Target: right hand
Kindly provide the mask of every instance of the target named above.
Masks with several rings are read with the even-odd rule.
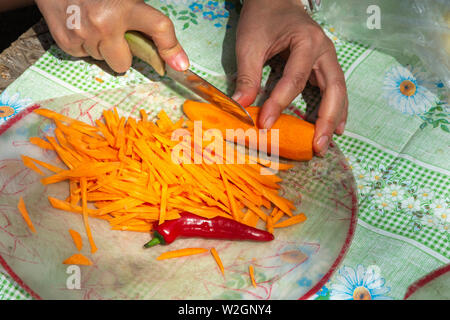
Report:
[[[44,18],[55,41],[62,50],[75,57],[83,57],[90,56],[98,60],[104,60],[115,71],[119,73],[125,72],[131,67],[132,55],[124,36],[125,32],[131,30],[139,31],[145,34],[153,40],[162,59],[172,68],[179,71],[185,71],[189,66],[189,61],[187,56],[176,37],[173,23],[167,16],[140,0],[35,0]],[[69,5],[77,5],[80,9],[80,28],[69,29],[66,22],[70,15],[66,12]]]

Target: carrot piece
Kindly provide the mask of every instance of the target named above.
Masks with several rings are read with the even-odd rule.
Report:
[[[289,226],[303,222],[306,220],[306,216],[302,213],[299,214],[294,216],[293,216],[283,221],[278,223],[273,226],[275,228],[280,228]]]
[[[56,173],[59,172],[63,171],[64,169],[58,167],[47,163],[34,158],[28,157],[27,158],[36,163],[42,167],[43,167],[51,171]]]
[[[83,246],[83,244],[81,236],[78,232],[72,229],[69,229],[69,232],[78,251],[81,251]]]
[[[185,248],[183,249],[175,250],[162,253],[158,258],[157,256],[157,260],[161,260],[175,258],[193,255],[198,254],[200,254],[208,251],[207,249],[203,248]]]
[[[249,274],[251,282],[253,286],[253,287],[257,288],[254,274],[254,268],[251,264],[249,267]]]
[[[53,146],[48,142],[38,137],[30,137],[29,142],[41,148],[42,149],[50,150],[54,150]]]
[[[217,165],[220,172],[220,176],[222,177],[223,183],[226,190],[229,202],[229,206],[231,210],[230,210],[232,215],[235,220],[239,221],[239,215],[238,217],[236,202],[232,193],[227,177],[226,177],[221,164],[220,164],[218,165]]]
[[[82,254],[81,253],[77,253],[68,258],[63,261],[63,264],[76,265],[83,265],[88,266],[93,264],[91,260]]]
[[[286,158],[296,160],[308,160],[312,159],[313,153],[313,147],[312,143],[314,135],[315,126],[312,124],[292,115],[282,114],[267,133],[267,150],[271,151],[271,134],[272,130],[279,129],[279,144],[278,142],[279,155]],[[212,105],[205,103],[190,100],[186,100],[183,105],[183,111],[191,121],[201,120],[203,127],[207,129],[216,128],[222,131],[223,136],[226,137],[226,129],[235,129],[242,128],[244,131],[251,128],[258,129],[240,121],[226,112],[215,108],[213,114],[211,111]],[[257,107],[247,107],[246,109],[251,116],[255,123],[258,123],[258,118],[261,108]],[[258,144],[260,139],[259,130],[256,133]],[[249,147],[249,140],[247,135],[245,143]],[[239,142],[239,140],[234,136],[232,142]]]
[[[167,202],[167,198],[168,188],[167,184],[163,184],[162,186],[161,197],[160,209],[159,224],[162,224],[165,220],[166,216]]]
[[[272,224],[276,224],[284,215],[284,212],[283,212],[277,208],[274,209],[277,209],[276,213],[271,217],[272,219]]]
[[[267,231],[273,234],[274,230],[272,218],[271,216],[268,216],[266,222],[266,227]]]
[[[35,228],[30,218],[23,199],[24,198],[20,197],[18,205],[18,208],[22,216],[29,228],[32,232],[36,232]]]
[[[218,254],[217,250],[214,247],[210,249],[210,251],[216,262],[222,274],[224,275],[224,267],[222,262]]]
[[[22,161],[26,167],[27,167],[39,174],[39,175],[44,176],[44,174],[35,164],[32,160],[32,159],[26,156],[22,155],[21,154]]]
[[[87,200],[87,182],[86,178],[83,177],[80,179],[81,191],[82,207],[83,219],[89,243],[90,243],[91,249],[91,253],[95,253],[97,250],[97,248],[94,241],[88,221]]]

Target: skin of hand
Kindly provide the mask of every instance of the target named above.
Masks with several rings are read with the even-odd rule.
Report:
[[[285,0],[281,1],[265,0],[244,0],[238,24],[236,46],[237,72],[236,88],[233,98],[245,107],[253,103],[260,89],[263,64],[277,54],[287,55],[287,59],[282,76],[263,105],[259,119],[258,127],[270,128],[280,115],[284,108],[288,106],[303,90],[308,80],[312,85],[320,87],[322,99],[319,107],[313,144],[314,152],[321,157],[326,153],[333,134],[342,134],[346,124],[348,105],[347,93],[344,75],[338,62],[334,45],[321,28],[305,11],[300,0]]]
[[[119,73],[125,72],[130,68],[132,61],[132,55],[124,36],[125,32],[131,30],[139,31],[145,34],[153,40],[162,59],[175,70],[183,71],[189,67],[189,61],[185,52],[176,38],[174,26],[170,19],[161,12],[146,4],[141,0],[35,0],[36,4],[44,17],[55,41],[62,50],[75,57],[83,57],[90,56],[98,60],[105,60],[112,69]],[[67,23],[70,13],[67,8],[72,5],[79,6],[80,18],[80,28],[68,28]]]

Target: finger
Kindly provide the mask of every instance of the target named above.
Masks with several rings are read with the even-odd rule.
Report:
[[[339,123],[335,131],[336,134],[341,135],[344,133],[345,127],[347,121],[348,111],[348,97],[346,97],[344,108],[340,121],[337,123]]]
[[[318,63],[322,74],[324,76],[325,86],[320,104],[313,143],[313,147],[316,153],[323,156],[326,153],[334,131],[344,115],[347,96],[346,91],[345,79],[334,52],[331,51],[323,56]]]
[[[140,31],[151,37],[155,44],[162,59],[171,67],[176,70],[181,71],[188,69],[189,65],[188,57],[177,39],[174,26],[171,20],[161,12],[142,2],[142,3],[136,6],[132,13],[132,18],[130,22],[130,30],[135,30]]]
[[[265,128],[269,129],[278,118],[285,107],[286,107],[302,92],[310,76],[313,64],[314,54],[300,47],[296,47],[291,50],[291,54],[285,66],[281,79],[278,81],[269,98],[264,104],[259,119],[259,125]]]
[[[99,46],[99,42],[88,41],[88,42],[83,43],[82,47],[86,52],[90,56],[97,60],[103,60],[103,58],[99,51],[98,46]]]
[[[100,54],[111,68],[116,72],[121,73],[125,72],[131,67],[132,61],[132,55],[125,39],[123,36],[116,36],[109,39],[101,41],[99,45],[99,52]]]
[[[236,81],[236,87],[232,98],[245,107],[248,106],[254,102],[259,92],[260,88],[263,67],[264,63],[263,59],[264,55],[262,50],[247,50],[247,47],[242,46],[236,49],[237,76]]]
[[[77,57],[85,57],[89,55],[83,47],[83,43],[82,39],[77,36],[72,32],[68,32],[61,28],[56,27],[51,33],[56,43],[63,51],[72,56]]]

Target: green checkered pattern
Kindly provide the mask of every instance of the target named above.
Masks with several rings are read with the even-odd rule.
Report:
[[[0,300],[30,300],[31,296],[22,288],[8,275],[6,273],[0,272]]]
[[[438,172],[422,167],[407,159],[401,157],[401,155],[395,157],[375,147],[357,139],[345,135],[334,138],[336,142],[344,154],[351,154],[357,158],[363,158],[367,166],[375,167],[381,163],[391,168],[391,172],[397,175],[398,178],[412,181],[414,185],[430,190],[443,199],[450,195],[450,177],[442,173]],[[410,223],[410,216],[397,214],[391,211],[386,211],[383,215],[373,209],[372,204],[367,198],[359,198],[360,213],[359,218],[365,222],[375,227],[391,233],[411,239],[437,252],[446,258],[450,258],[449,241],[449,233],[425,225],[419,230],[414,230]]]

